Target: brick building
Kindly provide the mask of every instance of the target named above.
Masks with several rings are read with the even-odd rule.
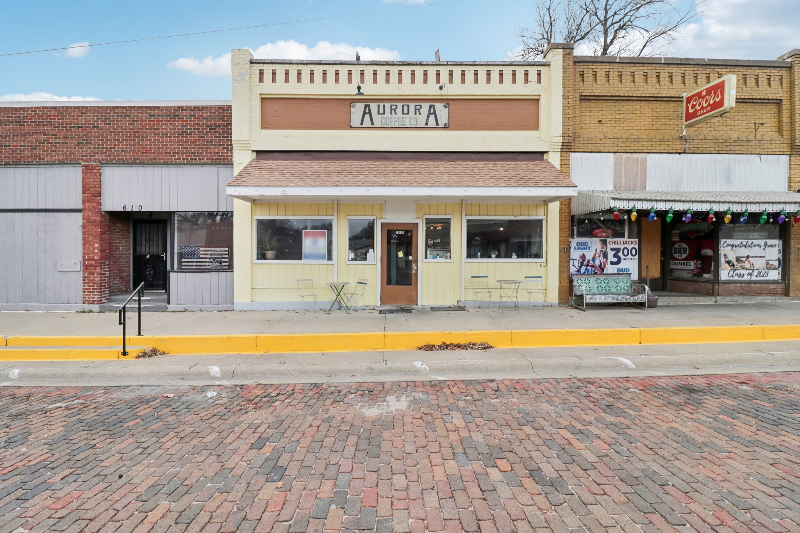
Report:
[[[554,45],[564,49],[564,131],[561,167],[581,189],[571,203],[572,223],[561,225],[562,250],[570,249],[570,257],[564,257],[562,272],[590,272],[601,261],[608,272],[612,261],[644,280],[648,272],[653,290],[710,295],[757,295],[796,296],[800,294],[800,227],[793,222],[800,201],[800,147],[800,50],[795,50],[774,61],[726,60],[671,58],[632,58],[572,56],[570,45]],[[683,127],[683,97],[727,75],[735,75],[736,106],[727,113],[693,126]],[[615,207],[620,219],[614,219]]]
[[[0,309],[65,309],[97,308],[115,294],[129,292],[142,281],[147,289],[169,293],[171,305],[178,308],[230,308],[232,289],[231,257],[232,233],[231,207],[223,189],[232,175],[230,102],[117,102],[43,103],[0,103],[0,249]],[[212,250],[218,259],[211,269],[201,262]]]

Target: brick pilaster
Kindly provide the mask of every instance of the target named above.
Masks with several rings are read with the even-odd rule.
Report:
[[[131,217],[126,213],[110,213],[109,218],[109,250],[110,272],[110,295],[130,292],[133,288],[132,283],[131,260],[132,248]]]
[[[789,167],[788,187],[790,191],[800,191],[800,50],[796,49],[784,55],[782,59],[791,61],[791,74],[790,78],[791,88],[791,134],[792,140]],[[784,254],[786,269],[786,278],[789,284],[788,295],[794,297],[800,296],[800,225],[788,222],[789,233],[785,243],[787,250],[784,250]],[[789,213],[791,218],[796,213]]]
[[[109,217],[101,209],[101,166],[96,163],[83,163],[82,168],[82,202],[83,208],[82,223],[83,245],[83,304],[95,305],[107,302],[109,298],[110,286]]]

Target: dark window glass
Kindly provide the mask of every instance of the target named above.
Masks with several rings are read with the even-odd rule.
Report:
[[[375,262],[375,223],[374,219],[348,219],[348,261],[355,262]]]
[[[256,260],[296,261],[307,260],[332,260],[332,219],[256,219]],[[320,255],[319,238],[324,235],[326,250]]]
[[[716,253],[717,244],[714,234],[714,226],[704,219],[692,218],[690,223],[677,222],[673,219],[671,232],[669,274],[670,278],[675,279],[713,280],[714,264],[716,260]]]
[[[543,219],[467,219],[467,258],[476,258],[517,259],[543,259]]]
[[[387,253],[386,268],[386,285],[391,286],[413,286],[413,257],[414,253],[413,246],[413,230],[389,230],[387,235],[389,241],[386,248]]]
[[[443,259],[447,260],[451,259],[451,218],[425,218],[425,259],[430,260],[436,260]]]
[[[181,270],[231,270],[233,257],[232,253],[233,237],[233,212],[177,212],[175,216],[175,238],[177,250],[176,269]]]

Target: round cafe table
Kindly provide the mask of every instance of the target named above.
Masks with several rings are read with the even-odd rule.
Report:
[[[500,299],[499,306],[502,307],[502,301],[514,302],[514,308],[518,310],[518,294],[519,288],[522,283],[520,280],[505,279],[503,280],[497,280],[500,290]]]
[[[334,295],[334,298],[328,310],[330,312],[337,301],[338,301],[343,309],[349,314],[351,309],[348,306],[343,293],[344,289],[350,282],[343,282],[330,282],[325,284],[330,287]]]

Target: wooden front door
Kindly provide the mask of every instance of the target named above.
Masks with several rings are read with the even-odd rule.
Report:
[[[167,249],[166,236],[166,221],[134,221],[133,228],[133,284],[135,289],[142,282],[146,283],[144,289],[157,291],[166,290],[167,265],[166,256]]]
[[[381,305],[417,305],[418,269],[419,256],[417,258],[418,224],[394,224],[386,223],[382,226],[381,283]]]
[[[649,271],[652,290],[663,290],[662,270],[661,219],[659,218],[652,222],[643,219],[640,226],[640,257],[641,261],[640,278],[640,282],[646,282],[646,277],[647,267],[649,267]]]

